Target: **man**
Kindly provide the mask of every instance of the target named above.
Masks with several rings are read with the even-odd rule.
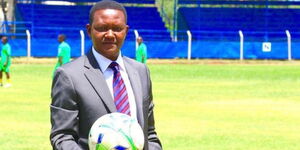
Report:
[[[90,9],[90,20],[86,27],[93,44],[92,50],[86,55],[75,60],[58,68],[53,79],[51,96],[52,102],[50,107],[51,111],[51,122],[52,126],[50,138],[53,149],[64,150],[71,150],[88,149],[88,137],[89,131],[93,123],[100,117],[106,114],[119,111],[137,119],[143,130],[145,137],[145,143],[144,150],[162,150],[161,145],[155,130],[154,119],[151,82],[148,69],[145,65],[121,55],[120,49],[128,32],[127,15],[125,8],[120,4],[114,1],[105,0],[97,3]],[[120,87],[122,87],[122,100],[126,100],[126,107],[120,107],[115,103],[121,98],[115,95]],[[121,83],[121,86],[116,86],[112,84],[116,82]]]
[[[71,49],[68,43],[65,42],[66,38],[67,37],[63,34],[59,34],[61,35],[58,35],[58,42],[60,43],[58,47],[58,60],[55,67],[54,71],[54,73],[56,69],[64,64],[69,62],[70,61]]]
[[[138,45],[138,47],[136,51],[136,60],[139,62],[146,64],[147,58],[147,48],[145,44],[144,45],[143,40],[141,36],[140,35],[137,39]]]
[[[3,82],[2,75],[4,71],[6,75],[7,82],[5,86],[5,87],[9,87],[11,86],[10,79],[10,73],[11,57],[11,48],[9,43],[8,42],[8,38],[5,36],[4,35],[1,39],[2,45],[3,43],[1,53],[0,72],[0,86],[3,86]]]

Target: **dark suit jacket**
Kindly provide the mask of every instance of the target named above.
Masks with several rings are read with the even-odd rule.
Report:
[[[54,149],[61,150],[71,150],[88,149],[88,135],[91,127],[95,120],[108,113],[116,112],[116,108],[101,70],[91,50],[86,56],[83,56],[57,69],[52,85],[52,93],[51,91],[52,102],[50,106],[51,114],[51,121],[52,127],[50,137],[51,143]],[[143,129],[145,136],[145,150],[162,150],[161,145],[156,133],[155,129],[153,111],[152,90],[150,77],[148,68],[144,65],[126,57],[122,57],[135,96],[137,108],[137,118],[139,123]]]

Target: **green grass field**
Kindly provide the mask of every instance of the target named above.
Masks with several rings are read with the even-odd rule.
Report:
[[[149,63],[152,78],[157,132],[162,142],[165,150],[300,150],[300,62],[284,62],[261,61],[241,63],[237,61],[224,61],[218,62],[201,60],[187,64]],[[50,125],[49,111],[51,80],[51,74],[55,63],[34,63],[32,64],[13,64],[11,73],[13,86],[9,88],[0,88],[0,150],[51,150],[49,139]]]

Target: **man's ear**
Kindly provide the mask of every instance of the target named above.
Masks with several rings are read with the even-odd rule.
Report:
[[[126,36],[129,30],[129,26],[127,24],[126,27]]]
[[[90,24],[86,24],[86,26],[87,32],[89,37],[91,37],[91,25]]]

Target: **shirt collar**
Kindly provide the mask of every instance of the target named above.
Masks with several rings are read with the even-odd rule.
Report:
[[[99,65],[102,72],[106,71],[106,70],[111,63],[112,61],[109,59],[105,57],[99,53],[93,48],[95,47],[92,47],[92,51],[94,56],[95,56],[97,63],[98,61],[98,65]],[[117,60],[114,62],[117,62],[119,64],[120,70],[123,70],[124,72],[125,68],[124,63],[122,58],[121,56],[121,52],[120,50]]]

